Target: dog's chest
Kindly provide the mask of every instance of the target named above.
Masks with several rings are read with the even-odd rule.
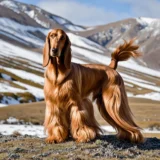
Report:
[[[56,85],[54,85],[50,83],[50,84],[44,87],[45,96],[48,97],[48,98],[56,103],[63,102],[65,102],[69,100],[69,96],[70,98],[72,94],[71,91],[72,93],[72,88],[71,90],[72,87],[70,83],[71,82],[67,82],[62,84]]]

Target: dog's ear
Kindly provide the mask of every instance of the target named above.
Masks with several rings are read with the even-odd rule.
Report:
[[[66,34],[66,39],[64,47],[62,52],[64,53],[62,53],[64,56],[64,64],[67,69],[70,69],[71,65],[71,43],[68,36]]]
[[[50,32],[49,32],[46,38],[45,44],[43,50],[43,67],[46,67],[48,65],[49,61],[50,47],[50,42],[49,35],[50,37]]]

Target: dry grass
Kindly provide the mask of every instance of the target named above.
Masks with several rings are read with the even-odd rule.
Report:
[[[144,137],[148,138],[151,137],[156,137],[160,139],[160,134],[158,133],[143,133]]]
[[[129,98],[129,102],[131,107],[132,113],[133,111],[135,121],[136,121],[141,128],[145,128],[153,126],[160,126],[160,102],[156,101],[149,100],[145,99]],[[19,119],[22,119],[27,122],[31,122],[35,124],[43,124],[45,108],[45,102],[37,102],[35,103],[23,104],[19,105],[15,105],[2,108],[0,108],[0,120],[3,120],[8,118],[9,117],[15,117]],[[95,108],[95,114],[96,118],[101,125],[106,125],[107,123],[103,120],[98,111],[96,107]],[[153,134],[152,138],[153,137],[156,136],[157,138],[157,134]],[[149,134],[145,136],[152,136]]]
[[[159,125],[160,127],[160,102],[158,101],[154,101],[146,99],[140,98],[129,98],[129,103],[134,116],[135,121],[136,121],[141,128],[145,128],[150,127],[154,125]],[[95,106],[96,114],[96,118],[97,118],[99,123],[105,125],[106,123],[101,117],[96,107]]]
[[[17,105],[7,106],[9,107],[0,108],[0,120],[3,120],[8,118],[9,117],[16,117],[18,119],[23,120],[27,122],[31,122],[35,124],[43,124],[44,115],[45,107],[45,103],[43,102],[37,102],[35,103],[29,103]]]

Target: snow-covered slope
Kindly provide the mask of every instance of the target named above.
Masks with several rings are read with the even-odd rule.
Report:
[[[44,70],[41,65],[42,61],[42,54],[24,49],[25,48],[18,47],[8,43],[0,39],[0,56],[1,60],[0,71],[0,86],[1,90],[0,91],[2,96],[0,100],[2,104],[6,105],[7,104],[14,104],[26,102],[38,101],[44,99],[43,90],[43,82],[44,84],[43,74]],[[132,62],[133,61],[129,61],[124,63],[119,63],[119,68],[123,70],[120,72],[125,81],[126,85],[128,88],[129,96],[145,97],[157,100],[160,100],[160,87],[155,85],[157,83],[151,82],[149,78],[145,80],[140,77],[141,75],[148,77],[155,78],[155,79],[160,77],[160,73]],[[73,34],[74,33],[67,33],[70,39],[72,44],[72,54],[73,56],[72,61],[78,63],[94,63],[109,64],[110,58],[105,55],[102,47],[87,39]],[[25,93],[31,94],[31,99],[26,99]],[[140,94],[134,93],[138,91],[138,89]],[[145,94],[141,94],[145,91]],[[149,95],[153,95],[151,98]]]
[[[36,36],[31,34],[37,32],[40,34],[43,34],[45,38],[50,29],[46,29],[37,27],[27,26],[20,24],[8,18],[0,18],[0,27],[1,33],[7,37],[11,38],[10,43],[6,41],[2,37],[0,40],[0,100],[1,106],[8,104],[15,104],[27,102],[39,101],[44,99],[43,90],[43,86],[44,82],[43,75],[44,70],[42,67],[42,53],[34,52],[32,48],[42,50],[44,44],[44,40]],[[102,54],[103,52],[103,48],[95,43],[82,37],[77,36],[72,33],[67,33],[71,41],[73,46],[77,49],[83,48],[87,52],[94,52]],[[85,63],[89,60],[83,58],[77,57],[78,55],[73,50],[73,61],[79,63]],[[27,43],[28,48],[24,48],[22,44],[26,45]],[[17,46],[13,43],[18,43],[19,41],[21,44]]]
[[[0,9],[5,6],[5,10],[9,9],[7,13],[3,12],[4,16],[0,16],[0,107],[10,104],[14,104],[39,101],[44,99],[43,90],[44,79],[43,78],[44,68],[42,68],[42,50],[46,36],[50,30],[51,23],[47,22],[43,23],[42,16],[49,17],[45,19],[51,19],[54,24],[58,25],[66,31],[72,43],[72,61],[78,63],[98,63],[108,65],[110,62],[110,54],[114,48],[123,42],[119,39],[115,40],[112,39],[115,45],[109,44],[109,51],[102,45],[95,43],[91,37],[89,39],[82,35],[80,33],[85,33],[86,27],[76,26],[76,32],[80,29],[79,35],[75,34],[64,28],[67,25],[73,25],[71,22],[63,18],[49,13],[34,6],[31,6],[14,1],[8,0],[0,0]],[[119,64],[118,70],[124,79],[128,96],[135,97],[142,97],[156,100],[160,100],[160,73],[147,67],[142,63],[132,60],[127,61]],[[133,22],[145,25],[154,25],[156,20],[138,19]],[[115,35],[121,36],[122,33],[117,30],[111,29],[106,31],[108,40],[110,41],[109,37]],[[94,27],[87,30],[87,34],[91,34],[95,31],[96,27]],[[122,27],[124,32],[131,26],[124,23]],[[11,13],[17,15],[16,20],[11,16]],[[26,18],[26,22],[22,22],[21,16]],[[99,32],[96,36],[103,35]],[[44,26],[40,23],[46,24]],[[9,12],[10,9],[13,12]],[[48,23],[48,29],[46,26]]]
[[[34,25],[38,25],[45,28],[52,28],[56,27],[66,29],[64,30],[77,31],[83,31],[87,28],[82,26],[81,26],[73,24],[73,23],[66,19],[59,16],[55,15],[52,14],[47,12],[40,8],[32,5],[28,5],[23,3],[17,2],[13,0],[0,0],[0,5],[1,7],[5,7],[5,9],[8,9],[14,12],[12,13],[16,15],[14,16],[17,21],[21,20],[15,16],[20,15],[23,17],[28,21],[29,25],[33,24],[33,21],[30,21],[29,18],[35,21]],[[4,15],[3,12],[2,14]],[[1,12],[0,14],[1,16]]]
[[[5,6],[5,7],[10,9],[17,13],[20,13],[19,9],[15,2],[14,1],[6,0],[5,1],[1,1],[0,4],[0,5]]]
[[[44,71],[41,65],[42,57],[39,53],[33,52],[13,45],[6,42],[2,40],[0,40],[0,99],[0,103],[7,104],[17,104],[21,102],[29,102],[43,100],[44,96],[43,97],[43,92],[42,90],[44,81],[43,77],[43,73]]]
[[[48,30],[48,29],[32,27],[33,26],[27,26],[18,23],[13,20],[11,20],[7,18],[0,18],[0,34],[4,35],[14,40],[29,46],[30,45],[31,47],[31,45],[35,47],[39,47],[43,45],[44,41],[42,38],[35,35],[33,34],[36,32],[38,32],[42,34],[43,35],[47,34]]]
[[[143,55],[140,62],[138,60],[139,64],[146,66],[150,68],[155,69],[160,71],[160,53],[159,55],[160,49],[159,45],[160,41],[160,29],[159,31],[160,25],[160,19],[147,18],[143,17],[138,17],[140,18],[133,18],[127,19],[112,23],[100,26],[97,26],[89,30],[86,30],[82,32],[79,32],[79,35],[86,37],[95,42],[103,46],[107,49],[107,54],[109,54],[118,44],[122,43],[123,39],[127,40],[133,38],[137,37],[136,43],[140,45],[140,50],[142,51]]]

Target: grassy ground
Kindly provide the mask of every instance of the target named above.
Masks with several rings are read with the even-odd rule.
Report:
[[[160,140],[156,138],[150,138],[146,140],[144,144],[138,144],[138,145],[130,143],[116,139],[116,137],[112,135],[108,136],[102,136],[96,139],[95,141],[87,143],[77,143],[71,139],[63,143],[57,144],[46,144],[44,139],[28,136],[17,136],[0,136],[0,159],[3,160],[9,159],[12,160],[18,159],[23,160],[67,160],[65,159],[72,160],[104,160],[109,159],[114,160],[118,160],[122,159],[127,160],[133,159],[140,160],[160,160]]]
[[[150,100],[133,98],[129,98],[129,102],[131,107],[132,113],[133,111],[135,121],[137,122],[140,127],[144,128],[151,127],[155,127],[160,128],[160,110],[159,105],[160,107],[160,102]],[[35,124],[43,124],[45,108],[45,102],[35,102],[37,103],[32,103],[17,105],[10,106],[2,108],[0,108],[0,120],[3,120],[8,118],[9,117],[15,117],[18,119],[22,119],[27,122],[31,122]],[[101,125],[107,125],[107,124],[100,115],[99,112],[95,106],[95,116],[98,121]],[[145,136],[157,137],[160,137],[160,135],[155,134],[149,135],[151,134]]]
[[[158,101],[154,101],[146,99],[140,98],[129,98],[129,101],[130,107],[132,111],[134,116],[134,120],[138,123],[139,126],[143,128],[150,127],[153,125],[157,125],[160,126],[160,102]],[[99,121],[99,123],[105,125],[105,122],[101,117],[98,112],[99,111],[96,111],[97,117]]]
[[[17,105],[7,106],[9,107],[0,108],[0,120],[3,120],[8,118],[9,117],[16,117],[18,119],[22,119],[27,122],[31,122],[35,124],[43,124],[45,109],[45,103],[43,102],[38,102],[34,103],[29,103]]]

